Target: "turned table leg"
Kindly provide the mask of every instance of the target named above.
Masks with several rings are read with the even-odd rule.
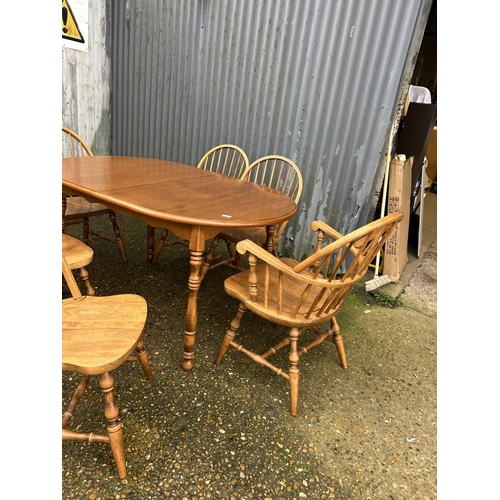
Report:
[[[191,250],[190,255],[190,263],[191,271],[188,282],[189,294],[185,323],[184,346],[182,368],[186,371],[193,369],[193,362],[195,341],[197,318],[197,302],[198,292],[201,282],[201,270],[203,262],[203,251],[197,250]]]

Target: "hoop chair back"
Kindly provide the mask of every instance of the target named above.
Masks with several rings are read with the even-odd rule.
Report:
[[[72,130],[62,125],[62,134],[63,138],[62,145],[62,158],[81,156],[93,156],[91,149],[82,137]]]
[[[249,165],[249,161],[247,155],[240,147],[229,144],[223,144],[215,147],[206,152],[196,167],[231,177],[240,178],[245,172]]]
[[[251,164],[242,176],[243,180],[266,186],[287,195],[297,203],[301,196],[303,188],[303,181],[301,172],[297,165],[291,160],[283,156],[277,155],[269,155],[258,159]],[[285,221],[278,225],[275,231],[275,239],[277,243],[288,221]]]

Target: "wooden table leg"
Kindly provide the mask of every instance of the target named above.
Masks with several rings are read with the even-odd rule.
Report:
[[[193,363],[195,340],[197,320],[197,302],[198,292],[201,282],[201,270],[203,262],[203,251],[195,250],[191,250],[190,255],[190,263],[191,271],[188,283],[189,292],[187,309],[185,323],[184,346],[182,368],[187,372],[193,368]]]

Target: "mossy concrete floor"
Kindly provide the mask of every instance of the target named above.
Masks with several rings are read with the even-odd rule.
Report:
[[[349,295],[339,315],[349,366],[346,371],[340,367],[334,345],[327,342],[302,357],[298,417],[290,416],[287,381],[235,351],[230,351],[219,367],[213,363],[220,343],[238,304],[224,293],[222,281],[234,271],[224,266],[210,270],[199,291],[197,337],[193,371],[186,373],[181,368],[184,319],[187,301],[188,248],[178,245],[164,250],[156,266],[146,262],[146,225],[142,221],[117,215],[128,255],[128,263],[123,264],[116,246],[100,240],[93,245],[95,256],[88,270],[98,295],[137,293],[147,299],[149,310],[144,335],[155,377],[150,385],[137,364],[128,362],[115,371],[115,393],[124,429],[128,477],[121,481],[117,476],[109,445],[77,442],[62,442],[62,499],[152,499],[175,498],[190,500],[215,499],[433,499],[437,498],[436,399],[436,343],[437,320],[435,297],[426,290],[418,297],[399,291],[403,305],[392,309],[379,306],[362,285]],[[103,400],[97,382],[93,382],[76,411],[70,427],[104,433]],[[272,344],[285,333],[248,312],[244,317],[240,333],[256,350]],[[79,379],[72,373],[63,373],[63,411]],[[110,222],[105,216],[91,222],[94,227],[111,235]],[[422,270],[427,260],[432,269],[432,251],[421,256]],[[435,275],[421,278],[435,291]],[[71,226],[67,233],[79,237],[79,228]],[[287,368],[287,352],[280,353],[283,368]],[[411,279],[420,279],[416,270]],[[69,293],[63,286],[63,297]]]

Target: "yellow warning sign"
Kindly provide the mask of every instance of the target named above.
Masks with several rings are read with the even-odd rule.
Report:
[[[74,15],[69,4],[68,0],[62,0],[62,37],[66,39],[81,43],[85,42]]]

